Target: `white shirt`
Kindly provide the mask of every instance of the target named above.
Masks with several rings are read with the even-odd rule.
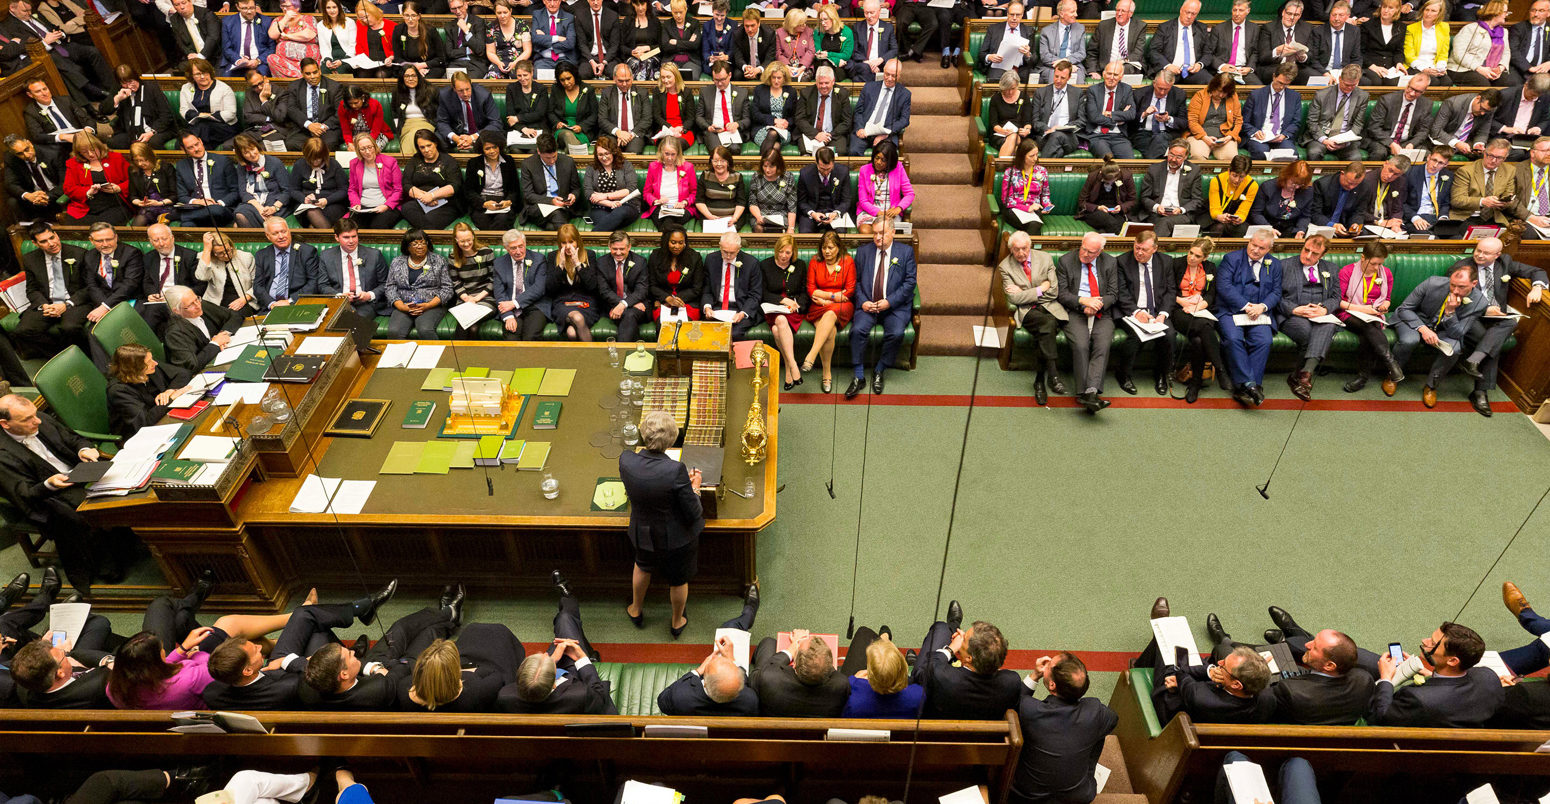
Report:
[[[1233,25],[1233,30],[1238,34],[1238,47],[1229,54],[1231,64],[1235,66],[1246,66],[1246,59],[1244,54],[1244,50],[1246,46],[1247,33],[1243,29],[1245,23],[1238,23]],[[1231,45],[1233,33],[1230,30],[1227,34],[1229,46]]]
[[[198,317],[185,319],[203,334],[207,340],[212,336],[211,335],[205,322],[202,317]]]
[[[874,127],[886,131],[883,126],[892,99],[893,87],[881,86],[877,102],[867,122],[867,127]]]
[[[71,470],[72,466],[63,462],[46,446],[36,434],[21,436],[6,429],[5,433],[49,464],[59,473],[68,474]]]
[[[1138,310],[1150,308],[1151,304],[1151,300],[1147,294],[1147,278],[1150,272],[1150,261],[1138,264],[1137,295],[1137,301],[1136,303]]]
[[[1050,126],[1056,127],[1068,124],[1070,119],[1069,104],[1071,88],[1069,84],[1064,90],[1051,87],[1052,97],[1050,119]]]
[[[340,253],[341,279],[341,290],[348,291],[352,286],[352,276],[354,282],[353,286],[358,293],[365,292],[364,283],[360,274],[360,259],[358,249],[353,252],[344,251],[341,246]]]
[[[1266,118],[1262,129],[1269,138],[1273,138],[1279,134],[1280,122],[1279,117],[1272,117],[1270,112],[1277,109],[1276,100],[1280,98],[1280,113],[1284,115],[1287,101],[1284,91],[1279,92],[1272,89],[1267,99]]]
[[[1128,47],[1128,24],[1124,25],[1120,25],[1116,24],[1113,38],[1111,42],[1110,55],[1111,60],[1115,60],[1123,48]],[[1138,54],[1130,53],[1126,58],[1135,58]]]
[[[718,89],[713,99],[713,112],[712,125],[724,129],[729,123],[723,113],[723,108],[730,112],[732,106],[731,87],[724,89]]]
[[[1424,69],[1436,66],[1437,42],[1435,28],[1428,29],[1423,26],[1418,54],[1411,66],[1420,69]]]
[[[1190,35],[1191,29],[1180,24],[1178,30],[1178,39],[1171,64],[1183,67],[1187,67],[1195,62],[1193,54],[1200,45],[1195,41],[1195,37]],[[1189,37],[1186,48],[1186,35]]]
[[[889,270],[891,250],[891,244],[888,249],[880,253],[881,264],[880,265],[882,287],[886,290]],[[870,294],[879,278],[874,274],[866,288],[866,292]],[[882,301],[885,299],[880,298],[870,299],[875,302]]]
[[[1179,201],[1179,183],[1183,172],[1181,167],[1179,171],[1165,170],[1165,184],[1159,205],[1165,209],[1182,207]]]
[[[156,277],[161,278],[162,271],[166,267],[166,275],[158,284],[163,291],[173,285],[177,284],[175,263],[174,265],[175,256],[171,253],[164,254],[153,250],[155,261],[153,265],[147,267],[156,272]]]

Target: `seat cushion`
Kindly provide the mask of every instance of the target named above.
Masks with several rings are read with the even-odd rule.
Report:
[[[610,683],[612,697],[621,715],[634,716],[661,715],[656,705],[657,695],[686,672],[695,668],[695,664],[643,663],[625,663],[599,662],[594,665],[602,679]]]

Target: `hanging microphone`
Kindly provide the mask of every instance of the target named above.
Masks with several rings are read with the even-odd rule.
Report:
[[[1300,421],[1301,416],[1306,407],[1306,401],[1300,406],[1281,450],[1272,467],[1271,471],[1264,484],[1256,487],[1259,494],[1264,500],[1269,500],[1268,489],[1278,466]]]
[[[853,639],[855,626],[854,615],[852,614],[849,619],[846,632],[846,639],[848,640]]]

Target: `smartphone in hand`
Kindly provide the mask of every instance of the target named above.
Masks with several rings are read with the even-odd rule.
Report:
[[[1400,663],[1404,661],[1404,656],[1401,644],[1397,642],[1391,642],[1388,647],[1390,658],[1396,663]]]

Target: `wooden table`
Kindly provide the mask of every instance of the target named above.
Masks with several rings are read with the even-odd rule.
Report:
[[[548,589],[550,570],[557,569],[591,587],[619,591],[629,588],[631,550],[625,532],[629,512],[595,510],[590,502],[598,478],[617,477],[617,462],[589,443],[594,433],[607,429],[609,415],[599,400],[616,394],[621,371],[610,367],[605,344],[448,342],[439,365],[498,369],[534,366],[578,368],[556,431],[532,430],[533,399],[514,437],[553,443],[547,467],[561,484],[559,498],[545,501],[538,488],[542,473],[516,470],[514,466],[451,470],[447,475],[377,475],[393,441],[435,439],[448,407],[448,392],[419,391],[428,370],[375,368],[379,357],[343,350],[318,381],[305,386],[281,384],[297,413],[280,438],[253,438],[256,454],[236,469],[243,477],[217,500],[199,502],[161,500],[155,491],[85,503],[80,510],[94,523],[131,526],[149,547],[170,587],[187,587],[206,567],[217,573],[216,606],[227,611],[278,611],[293,591],[310,586],[353,592],[398,577],[403,588],[433,590],[450,581],[499,591]],[[712,500],[717,516],[706,522],[695,589],[736,594],[755,578],[755,535],[774,519],[778,446],[776,375],[761,391],[768,434],[768,458],[751,468],[739,456],[739,435],[753,397],[751,370],[730,370],[722,489],[742,490],[751,477],[756,488],[752,500],[722,491]],[[359,515],[293,514],[289,508],[306,474],[378,482]],[[381,424],[370,439],[329,437],[322,435],[341,401],[357,397],[393,400]],[[432,399],[438,407],[425,431],[400,427],[410,401]],[[198,433],[206,433],[222,411],[211,410],[195,421]],[[778,354],[765,345],[772,366],[779,366]]]

